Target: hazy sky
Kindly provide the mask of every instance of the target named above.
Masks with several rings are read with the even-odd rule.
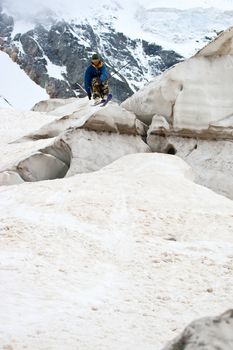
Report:
[[[3,4],[8,7],[12,11],[17,12],[22,14],[27,13],[35,14],[35,12],[44,8],[48,8],[56,10],[61,10],[73,12],[74,16],[76,11],[77,12],[85,10],[88,14],[88,9],[92,4],[97,8],[105,4],[113,3],[116,1],[106,0],[99,0],[97,6],[97,0],[87,0],[89,1],[81,0],[20,0],[22,1],[16,0],[2,0]],[[133,2],[132,0],[127,1]],[[121,2],[123,0],[118,0]]]
[[[113,12],[121,7],[126,7],[130,10],[136,9],[138,4],[147,7],[165,7],[188,8],[201,6],[204,7],[208,7],[212,6],[221,9],[229,9],[233,10],[233,0],[87,0],[89,1],[81,0],[2,0],[4,7],[7,7],[12,14],[22,16],[31,16],[36,15],[37,12],[43,10],[44,8],[48,8],[66,17],[73,17],[88,16],[88,14],[94,10],[102,12],[107,11],[106,7],[110,5],[114,10]]]
[[[88,17],[94,13],[99,14],[106,12],[109,7],[112,14],[113,13],[122,7],[127,8],[133,9],[138,7],[136,5],[141,3],[145,0],[87,0],[89,1],[81,0],[2,0],[3,7],[8,9],[9,12],[16,17],[22,17],[35,16],[38,12],[44,10],[46,7],[55,12],[64,18]]]

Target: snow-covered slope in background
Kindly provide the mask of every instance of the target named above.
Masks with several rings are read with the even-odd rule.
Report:
[[[98,6],[96,6],[96,0],[90,0],[86,2],[79,0],[76,1],[72,0],[67,0],[64,4],[64,0],[24,0],[24,7],[21,3],[14,0],[3,0],[2,2],[5,8],[7,6],[10,11],[19,16],[30,16],[36,13],[34,11],[44,11],[45,8],[49,8],[50,10],[61,14],[69,19],[76,17],[89,17],[90,14],[95,13],[100,15],[104,12],[106,13],[110,11],[114,15],[113,11],[124,10],[128,10],[129,14],[134,12],[135,8],[142,6],[146,9],[153,8],[157,8],[161,7],[165,8],[188,9],[198,7],[205,9],[207,8],[214,7],[220,10],[232,10],[233,4],[233,0],[193,0],[189,1],[185,0],[127,0],[127,2],[123,0],[98,0]]]
[[[156,42],[166,49],[172,49],[185,57],[188,57],[195,53],[198,49],[208,43],[211,38],[215,37],[217,33],[233,25],[233,11],[219,11],[219,9],[213,8],[204,9],[202,8],[184,9],[166,8],[154,8],[148,9],[142,8],[137,13],[137,20],[139,21],[141,29],[145,34],[145,36],[149,42],[156,38]]]
[[[205,45],[220,31],[232,25],[233,21],[233,1],[223,1],[220,5],[217,1],[205,0],[192,1],[188,3],[180,0],[174,1],[154,1],[130,0],[126,2],[109,0],[100,0],[97,7],[95,1],[91,0],[86,3],[79,1],[68,0],[65,5],[63,1],[48,0],[34,1],[25,0],[23,7],[12,0],[4,0],[2,20],[4,25],[0,36],[4,40],[1,48],[11,56],[37,84],[43,87],[52,98],[61,98],[74,97],[81,94],[76,85],[78,81],[82,86],[83,80],[83,73],[91,54],[96,51],[101,53],[111,72],[115,72],[115,68],[121,67],[127,62],[131,63],[111,79],[111,91],[117,101],[122,101],[139,89],[147,82],[185,57],[189,57]],[[45,97],[38,96],[30,89],[25,89],[20,88],[27,91],[26,99],[28,103],[22,108],[28,108]],[[9,92],[5,95],[0,86],[0,93],[16,107],[22,106],[11,102]],[[35,98],[31,103],[27,90],[31,92]],[[3,63],[1,66],[8,77],[9,71]],[[10,78],[10,89],[15,86]],[[20,97],[20,103],[26,100]],[[38,27],[34,24],[43,24]]]
[[[205,38],[216,36],[216,32],[223,30],[232,25],[233,21],[233,0],[218,1],[214,0],[194,0],[190,1],[180,0],[173,1],[169,0],[164,1],[160,0],[129,0],[126,2],[122,0],[100,0],[97,7],[95,0],[91,0],[87,2],[68,0],[64,6],[64,1],[59,0],[25,1],[25,5],[23,9],[20,3],[16,4],[14,0],[6,0],[2,2],[9,12],[19,19],[35,20],[39,21],[49,17],[62,18],[68,22],[72,21],[76,22],[87,21],[92,24],[104,19],[108,21],[112,27],[133,39],[139,38],[162,45],[166,49],[171,49],[186,57],[190,56],[204,45],[208,39]]]
[[[34,104],[40,100],[49,98],[44,89],[37,85],[27,76],[23,70],[8,57],[8,55],[0,51],[0,73],[1,79],[0,90],[0,94],[3,98],[1,99],[0,106],[5,108],[11,105],[16,108],[21,109],[30,109]],[[10,104],[10,105],[3,99],[4,97]]]

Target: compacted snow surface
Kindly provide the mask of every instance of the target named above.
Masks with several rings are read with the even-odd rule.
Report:
[[[128,349],[159,349],[182,330],[187,323],[198,317],[219,313],[232,306],[233,220],[233,202],[203,187],[193,183],[191,170],[182,160],[174,156],[144,153],[126,156],[97,172],[78,175],[64,179],[0,187],[0,237],[1,243],[0,266],[0,320],[0,344],[5,349]]]

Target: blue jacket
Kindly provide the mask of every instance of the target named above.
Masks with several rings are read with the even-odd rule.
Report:
[[[103,62],[99,62],[101,63],[97,67],[92,64],[86,69],[84,80],[84,84],[86,92],[89,93],[91,92],[91,87],[92,79],[98,77],[101,83],[106,80],[108,79],[108,75],[107,71],[106,66]]]

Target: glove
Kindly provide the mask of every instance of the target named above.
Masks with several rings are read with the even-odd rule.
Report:
[[[90,91],[88,94],[89,101],[90,100],[91,100],[92,95]]]

